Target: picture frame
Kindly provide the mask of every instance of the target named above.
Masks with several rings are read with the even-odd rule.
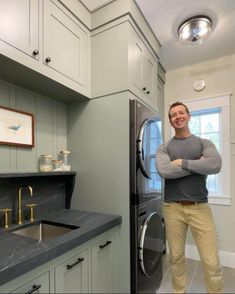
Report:
[[[34,147],[34,115],[30,113],[21,111],[6,107],[0,105],[0,144],[31,148]]]

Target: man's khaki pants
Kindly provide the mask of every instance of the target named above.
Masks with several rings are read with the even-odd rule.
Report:
[[[185,244],[188,225],[190,228],[198,249],[205,273],[205,280],[208,293],[223,293],[223,276],[218,254],[215,228],[213,218],[210,207],[207,203],[199,203],[191,205],[183,205],[179,203],[164,203],[164,211],[166,234],[170,251],[170,266],[174,293],[186,293],[186,281],[185,258]]]

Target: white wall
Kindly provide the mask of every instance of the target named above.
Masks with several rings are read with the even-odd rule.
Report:
[[[235,102],[234,98],[235,88],[235,55],[230,55],[217,59],[211,60],[186,67],[167,72],[166,76],[165,97],[165,136],[166,140],[170,138],[170,126],[167,117],[168,108],[170,104],[176,101],[188,100],[188,99],[208,97],[231,92],[231,154],[231,196],[232,200],[230,206],[211,205],[213,211],[217,229],[219,248],[222,252],[230,252],[235,261],[235,236],[234,232],[235,224],[235,155]],[[192,86],[195,80],[200,78],[204,79],[206,82],[206,87],[203,91],[199,92],[194,91]],[[188,244],[194,244],[190,235],[188,239]]]

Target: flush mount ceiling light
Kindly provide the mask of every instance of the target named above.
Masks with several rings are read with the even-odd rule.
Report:
[[[211,19],[207,16],[199,15],[186,19],[183,23],[181,23],[178,29],[178,33],[180,41],[185,44],[192,45],[201,44],[203,40],[205,40],[209,35],[211,31],[212,27],[212,23]]]

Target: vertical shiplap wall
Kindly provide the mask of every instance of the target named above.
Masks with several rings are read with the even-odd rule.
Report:
[[[53,99],[49,98],[7,82],[0,80],[0,105],[27,112],[34,114],[35,120],[35,147],[31,148],[27,148],[4,145],[0,144],[0,172],[36,171],[38,170],[38,159],[41,154],[51,154],[57,160],[59,151],[67,149],[67,122],[66,105]]]

